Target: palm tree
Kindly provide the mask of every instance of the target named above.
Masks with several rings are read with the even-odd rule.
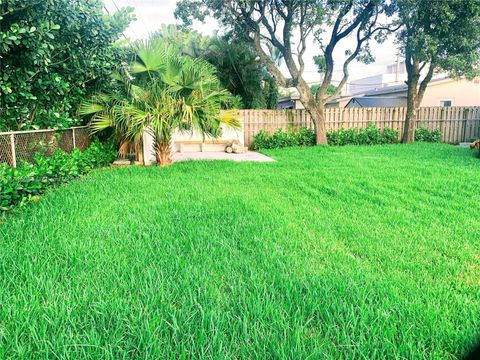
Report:
[[[220,112],[223,106],[232,103],[233,97],[228,91],[221,89],[219,81],[215,74],[215,68],[205,61],[180,55],[158,39],[137,44],[135,60],[122,76],[115,77],[122,85],[121,90],[110,94],[98,94],[89,101],[82,104],[79,110],[81,115],[93,115],[90,123],[93,131],[100,131],[107,128],[114,128],[117,133],[126,140],[139,141],[146,130],[153,136],[155,156],[158,164],[164,166],[171,163],[171,146],[172,134],[176,131],[182,132],[195,130],[208,137],[218,137],[221,132],[220,124],[223,123],[237,129],[240,125],[233,111]]]

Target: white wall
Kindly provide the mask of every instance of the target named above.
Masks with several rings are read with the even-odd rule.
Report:
[[[371,90],[378,89],[389,86],[401,84],[406,78],[406,74],[399,74],[398,80],[396,74],[380,74],[350,81],[349,90],[349,95],[360,94]]]
[[[244,146],[244,132],[243,128],[236,130],[222,124],[222,135],[217,139],[205,137],[205,140],[228,140],[226,141],[238,140]],[[186,140],[197,141],[202,141],[202,137],[200,133],[196,132],[187,132],[181,133],[177,132],[173,134],[172,145],[172,152],[176,152],[179,151],[179,146],[176,141]],[[147,132],[145,132],[143,141],[144,147],[145,165],[156,163],[153,147],[153,137]],[[203,144],[203,151],[224,151],[226,145],[222,144]],[[183,144],[183,152],[200,152],[200,145],[196,144]]]
[[[464,79],[456,81],[448,79],[448,80],[436,83],[430,83],[426,90],[421,106],[440,106],[440,101],[445,100],[449,100],[452,102],[452,106],[480,106],[480,79],[476,79],[472,81]]]

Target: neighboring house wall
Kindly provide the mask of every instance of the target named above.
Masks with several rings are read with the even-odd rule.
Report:
[[[346,106],[351,99],[353,97],[347,96],[349,97],[344,97],[335,99],[325,104],[325,108],[342,108]]]
[[[374,94],[368,94],[364,96],[366,97],[395,97],[393,98],[401,97],[403,98],[407,96],[407,92],[406,90],[404,91],[397,91],[389,93],[388,92],[384,93]]]
[[[407,77],[406,69],[404,61],[399,62],[386,66],[384,73],[366,77],[359,79],[349,81],[348,94],[351,95],[357,95],[376,89],[387,87],[389,86],[403,84]]]
[[[278,103],[277,104],[277,109],[304,109],[304,107],[302,103],[299,99],[293,98],[288,98],[284,99],[280,99]]]
[[[443,82],[431,83],[427,88],[421,106],[425,107],[432,106],[443,106],[442,101],[451,101],[451,106],[480,106],[480,79],[469,81],[464,79],[457,81],[449,79]]]
[[[400,79],[396,74],[386,73],[388,74],[380,74],[356,80],[351,80],[349,87],[349,95],[355,95],[366,92],[371,90],[390,86],[396,84],[400,84],[404,77],[403,75]]]
[[[428,86],[425,92],[421,105],[421,107],[441,106],[480,106],[480,79],[476,79],[472,81],[464,79],[458,81],[451,79],[446,79],[442,80],[432,81]],[[405,89],[401,91],[396,90],[388,93],[388,89],[378,89],[378,93],[370,93],[365,95],[365,97],[406,97],[407,95],[406,84]]]
[[[305,108],[303,104],[300,100],[296,100],[295,109],[305,109]]]

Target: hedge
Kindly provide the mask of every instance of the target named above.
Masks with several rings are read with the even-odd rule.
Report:
[[[75,149],[70,153],[59,151],[47,158],[38,152],[34,157],[34,163],[23,162],[15,168],[11,168],[8,164],[0,164],[0,211],[6,211],[11,209],[16,206],[22,206],[31,200],[35,200],[50,187],[67,182],[86,174],[93,169],[105,166],[112,162],[118,154],[112,144],[103,144],[95,140],[84,152]]]

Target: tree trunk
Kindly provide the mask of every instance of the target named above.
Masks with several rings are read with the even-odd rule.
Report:
[[[163,167],[164,166],[170,165],[172,163],[171,156],[171,146],[170,141],[155,141],[154,147],[156,159],[158,165]]]
[[[326,131],[325,120],[325,112],[323,104],[317,104],[308,84],[301,79],[297,85],[297,89],[300,95],[301,100],[303,105],[310,115],[315,127],[316,143],[318,145],[326,145],[327,143]]]
[[[325,113],[324,108],[315,107],[312,109],[308,110],[310,114],[315,126],[316,144],[319,145],[326,145],[327,143],[326,129],[325,122]]]
[[[408,85],[407,92],[407,107],[404,128],[402,139],[402,143],[409,143],[414,141],[415,128],[416,126],[417,108],[419,103],[417,100],[417,89],[420,76],[420,70],[418,64],[415,60],[410,63],[406,64],[408,76],[407,85]]]
[[[404,130],[402,138],[402,143],[410,143],[414,141],[415,139],[415,132],[417,117],[417,109],[415,105],[415,101],[414,100],[412,104],[410,104],[410,100],[407,100],[407,109],[404,127]]]

